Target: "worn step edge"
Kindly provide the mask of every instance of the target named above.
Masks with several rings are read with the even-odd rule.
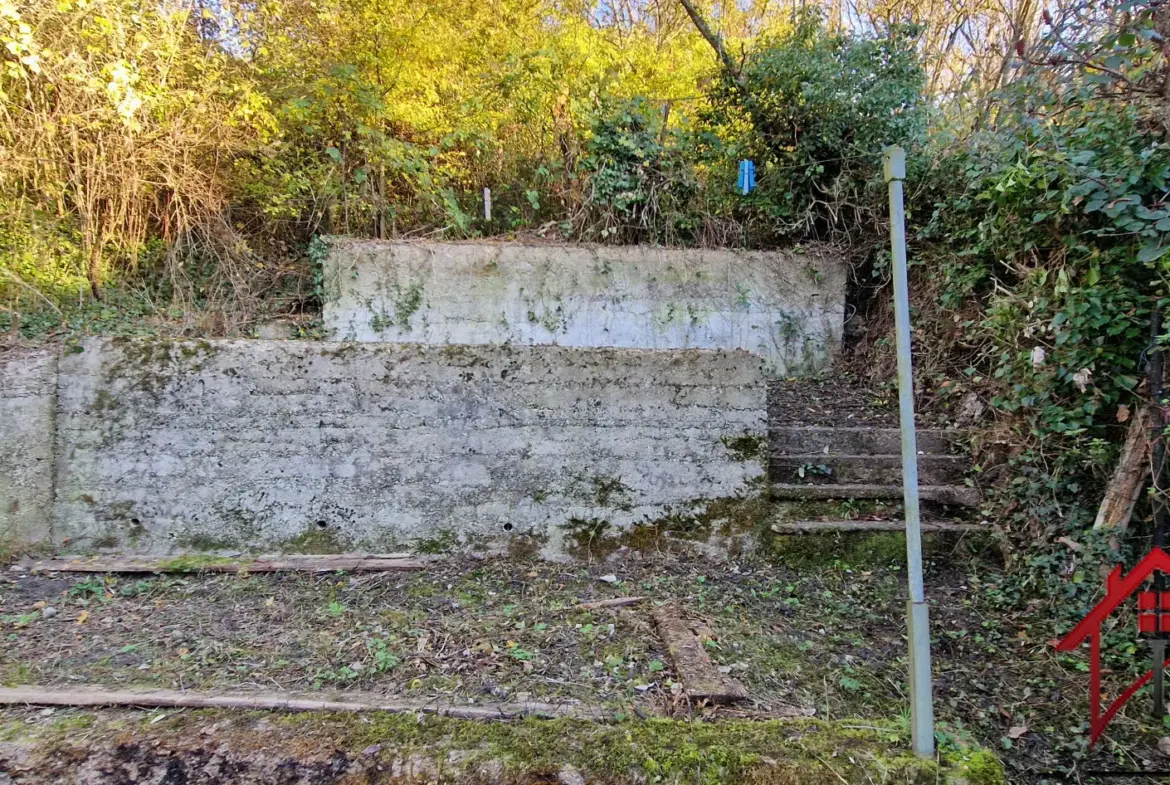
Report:
[[[776,534],[798,534],[828,532],[857,532],[876,531],[900,532],[905,530],[905,521],[794,521],[773,523],[770,528]],[[935,521],[925,521],[921,524],[921,531],[929,533],[963,533],[979,531],[988,531],[988,527],[978,524]]]
[[[826,479],[831,477],[838,484],[862,485],[867,484],[900,484],[902,476],[902,456],[881,454],[869,455],[837,455],[817,454],[783,455],[771,454],[769,462],[769,471],[776,482],[800,483],[818,479],[820,475],[815,467],[826,466]],[[939,455],[918,455],[919,482],[923,485],[934,486],[959,485],[970,466],[969,459],[965,456]]]
[[[902,485],[792,484],[775,483],[771,485],[771,494],[773,498],[790,500],[855,499],[866,499],[883,498],[898,499],[903,497]],[[919,486],[919,496],[923,500],[977,507],[982,499],[977,489],[964,486]]]
[[[818,426],[786,426],[772,421],[769,430],[769,442],[773,451],[792,445],[802,452],[822,451],[826,443],[830,448],[830,454],[839,453],[840,449],[848,450],[858,443],[878,446],[877,454],[897,454],[900,449],[900,430],[896,428],[836,427]],[[922,452],[937,454],[948,454],[961,450],[969,435],[968,431],[960,429],[918,429],[917,434],[918,447]]]
[[[816,459],[826,463],[839,462],[879,462],[901,467],[901,455],[896,453],[849,454],[837,453],[782,453],[773,451],[771,457],[773,461],[794,461],[803,459],[810,461]],[[935,453],[920,453],[917,460],[921,463],[946,463],[961,464],[969,460],[967,456]]]

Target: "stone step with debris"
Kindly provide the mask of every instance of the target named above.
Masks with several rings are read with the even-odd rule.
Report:
[[[804,454],[800,455],[773,455],[770,462],[770,478],[776,482],[831,484],[896,484],[902,482],[902,458],[897,455],[834,455]],[[966,456],[950,455],[919,455],[918,460],[919,483],[930,486],[959,483],[970,466]]]
[[[773,533],[786,535],[797,534],[816,534],[840,532],[901,532],[905,530],[905,522],[901,520],[782,520],[775,521],[768,526]],[[966,522],[925,520],[920,523],[922,532],[931,533],[964,533],[988,531],[988,527],[983,524]]]
[[[830,455],[853,454],[898,455],[901,451],[901,431],[897,428],[801,426],[788,426],[774,419],[769,434],[769,445],[773,456],[793,454],[819,454]],[[919,428],[917,432],[918,451],[927,454],[951,454],[961,452],[969,437],[968,432],[959,429]]]
[[[903,495],[902,485],[880,484],[832,484],[772,483],[770,487],[771,497],[776,500],[883,499],[901,499]],[[921,485],[918,493],[922,500],[955,505],[975,507],[981,503],[981,496],[977,488],[955,485]]]

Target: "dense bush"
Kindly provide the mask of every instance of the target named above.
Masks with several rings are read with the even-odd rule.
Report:
[[[725,75],[713,94],[713,108],[708,116],[719,155],[756,160],[759,184],[750,206],[771,226],[773,238],[819,237],[866,245],[883,222],[884,190],[881,183],[881,150],[890,144],[922,145],[926,126],[922,105],[925,77],[915,46],[915,28],[898,26],[879,37],[861,37],[828,31],[817,16],[808,14],[784,34],[765,37],[749,52],[739,72]]]
[[[983,483],[989,491],[989,516],[1000,525],[1010,557],[1042,569],[1029,574],[1049,591],[1058,586],[1075,593],[1093,559],[1105,555],[1089,530],[1127,425],[1150,393],[1143,385],[1152,309],[1166,306],[1166,234],[1170,227],[1170,146],[1166,137],[1165,63],[1151,42],[1156,22],[1151,10],[1138,7],[1120,28],[1104,25],[1093,38],[1056,29],[1028,55],[1033,67],[1000,95],[990,127],[921,168],[917,272],[920,375],[944,399],[976,393],[992,408],[996,426],[983,434]],[[1089,547],[1080,555],[1059,539]],[[1081,40],[1069,50],[1063,40]]]

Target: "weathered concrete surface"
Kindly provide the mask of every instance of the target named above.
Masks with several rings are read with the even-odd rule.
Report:
[[[743,349],[763,356],[771,373],[792,374],[824,367],[839,350],[843,326],[847,266],[840,258],[815,247],[798,253],[625,247],[492,244],[488,243],[432,244],[335,239],[325,263],[325,324],[339,340],[417,342],[431,344],[557,345],[598,347]]]
[[[765,396],[760,359],[744,352],[667,352],[549,347],[478,347],[269,341],[151,343],[92,340],[60,361],[56,539],[76,550],[107,548],[152,553],[199,548],[278,550],[422,549],[464,543],[487,548],[514,545],[560,554],[573,534],[621,531],[641,522],[703,512],[710,502],[759,492],[764,469],[760,445],[765,428]]]
[[[36,544],[50,539],[52,518],[54,427],[56,389],[57,352],[50,349],[17,349],[0,353],[0,542],[19,546]]]

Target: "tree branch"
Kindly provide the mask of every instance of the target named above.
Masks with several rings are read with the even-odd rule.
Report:
[[[741,75],[738,67],[727,52],[719,35],[712,30],[695,6],[691,0],[680,0],[681,4],[700,33],[715,51],[719,59],[725,68],[737,81],[741,81]]]

